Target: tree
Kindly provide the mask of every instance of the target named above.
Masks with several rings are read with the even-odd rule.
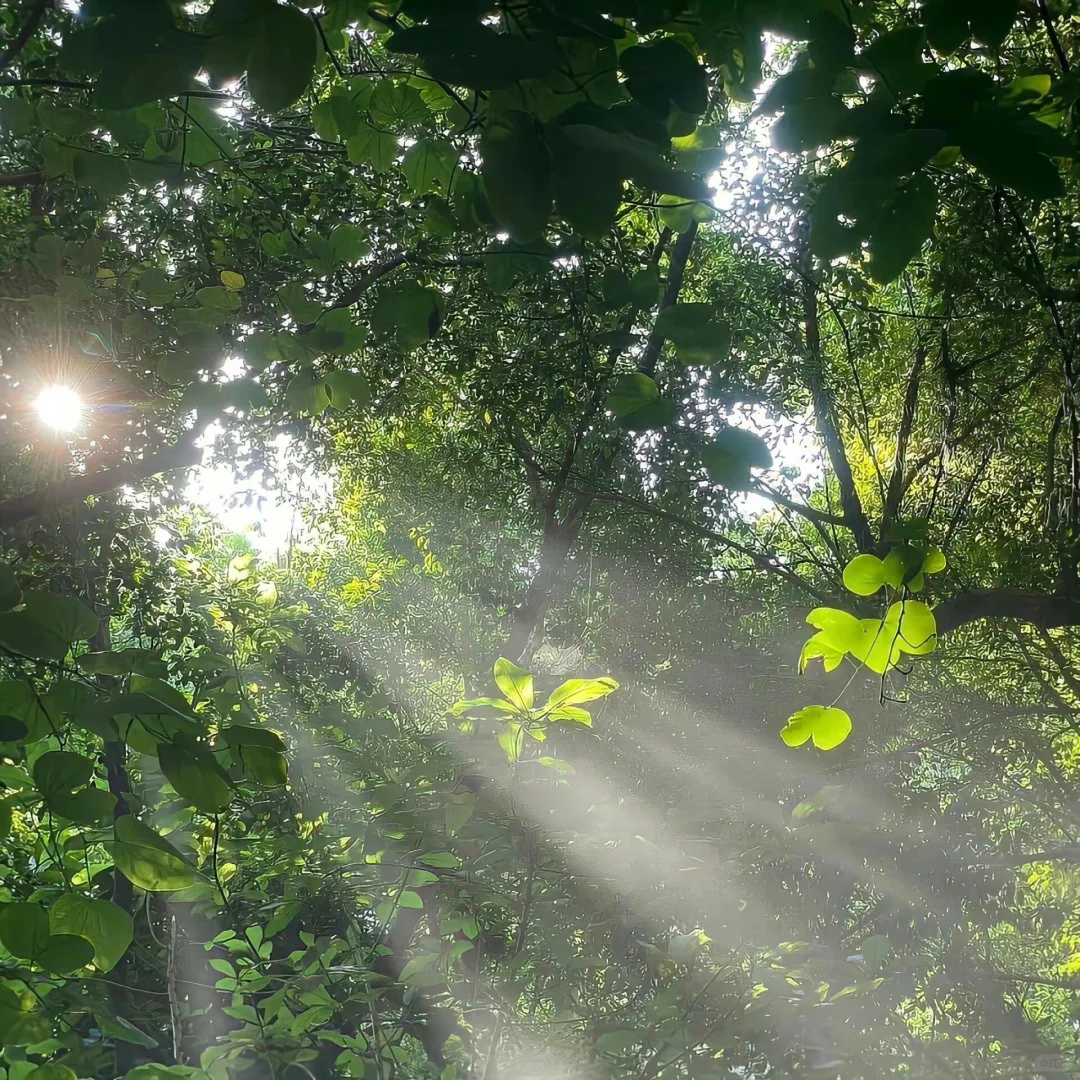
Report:
[[[1067,4],[695,2],[232,2],[198,6],[95,0],[73,12],[33,1],[3,17],[0,117],[3,308],[0,500],[0,775],[6,864],[0,1030],[9,1077],[427,1076],[568,1075],[1047,1075],[1075,1050],[1075,817],[1078,435],[1075,374],[1072,8]],[[334,479],[331,502],[304,508],[317,543],[272,567],[190,508],[180,486],[210,440],[215,459],[271,485],[290,467]],[[56,389],[76,396],[82,415],[61,416]]]

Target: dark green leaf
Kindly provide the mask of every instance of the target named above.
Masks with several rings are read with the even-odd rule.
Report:
[[[79,970],[92,962],[95,954],[93,945],[84,937],[70,934],[58,934],[51,937],[42,952],[36,958],[37,963],[46,970],[54,974],[63,975]]]
[[[869,241],[870,271],[876,281],[885,284],[896,279],[921,249],[923,244],[932,235],[937,209],[937,192],[932,182],[926,176],[918,176],[903,186],[874,222]]]
[[[231,803],[233,796],[232,786],[227,775],[210,752],[194,743],[161,742],[158,746],[158,758],[162,772],[177,793],[197,809],[207,814],[215,814],[224,809]]]
[[[496,220],[519,242],[529,242],[541,237],[547,225],[553,202],[553,185],[550,154],[539,129],[531,117],[520,111],[511,111],[489,122],[481,141],[482,175],[488,200]]]
[[[37,959],[49,944],[50,934],[49,918],[44,909],[35,903],[17,902],[0,905],[0,941],[11,954],[22,959]]]
[[[312,20],[296,8],[275,3],[266,9],[253,36],[247,67],[247,87],[254,101],[262,108],[271,112],[281,111],[295,103],[307,89],[313,76],[318,46],[317,32]]]

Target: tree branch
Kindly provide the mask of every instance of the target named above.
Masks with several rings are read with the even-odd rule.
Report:
[[[967,592],[946,600],[934,609],[938,635],[943,635],[969,623],[988,618],[1001,619],[1017,619],[1043,629],[1048,629],[1080,625],[1080,600],[1057,593],[1044,593],[1006,589],[987,589]]]
[[[1043,22],[1053,49],[1063,73],[1068,74],[1070,70],[1070,63],[1061,43],[1055,27],[1053,19],[1049,11],[1045,0],[1037,0],[1037,7],[1041,18]]]
[[[118,488],[138,483],[161,473],[192,467],[201,461],[202,451],[194,445],[194,437],[190,436],[173,446],[154,454],[105,470],[72,477],[68,480],[30,493],[0,502],[0,529],[10,529],[31,518],[41,515],[58,506],[78,502],[92,496],[102,495]]]
[[[689,228],[680,234],[672,250],[668,281],[659,308],[660,313],[678,302],[688,261],[697,233],[697,222],[692,222]],[[650,378],[654,376],[657,363],[665,338],[654,329],[650,336],[643,355],[639,370]]]
[[[360,300],[367,291],[382,277],[408,262],[410,258],[409,253],[401,253],[373,266],[361,276],[359,280],[330,305],[330,309],[337,309],[351,306]]]
[[[906,457],[917,408],[919,388],[927,357],[927,348],[921,342],[916,348],[914,362],[908,378],[897,439],[897,447],[893,470],[888,485],[882,517],[882,534],[898,516],[906,486],[904,482]]]
[[[802,275],[807,361],[804,372],[805,381],[811,393],[816,420],[834,473],[838,482],[845,527],[852,532],[858,549],[862,552],[872,552],[877,545],[859,496],[837,423],[833,397],[825,381],[819,329],[817,283],[808,271]]]
[[[0,187],[10,187],[21,188],[34,186],[42,182],[44,176],[40,170],[26,170],[16,172],[0,173]]]
[[[0,71],[6,70],[22,50],[39,27],[50,4],[50,0],[37,0],[31,7],[26,19],[22,26],[8,47],[0,57]]]
[[[693,534],[735,551],[747,557],[760,569],[776,574],[810,595],[819,603],[830,603],[829,598],[771,557],[763,554],[721,533],[679,515],[630,496],[617,492],[591,492],[592,500],[620,502],[634,507],[651,516],[677,524]]]

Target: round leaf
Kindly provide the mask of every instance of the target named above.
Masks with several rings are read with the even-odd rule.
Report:
[[[53,933],[59,935],[77,935],[89,941],[93,947],[95,964],[102,972],[111,970],[119,961],[130,945],[133,937],[133,919],[127,912],[108,901],[94,900],[77,893],[68,893],[58,899],[48,911],[49,924]]]
[[[886,572],[881,559],[871,554],[862,554],[857,556],[848,564],[843,573],[843,583],[848,590],[856,595],[869,596],[877,592],[886,582]]]
[[[810,706],[796,712],[788,721],[781,733],[782,740],[789,746],[799,746],[811,739],[818,749],[831,750],[843,743],[853,729],[850,717],[844,710],[834,707]]]
[[[95,953],[93,945],[84,937],[70,934],[59,934],[51,937],[41,954],[36,958],[39,965],[46,970],[59,975],[64,975],[85,967],[93,961]]]

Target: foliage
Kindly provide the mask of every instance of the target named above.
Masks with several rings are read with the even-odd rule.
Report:
[[[0,941],[0,1036],[6,1080],[463,1077],[1008,1076],[1066,1072],[1076,1052],[1080,893],[1075,828],[1080,603],[1075,8],[1071,2],[815,0],[385,0],[24,3],[0,13]],[[278,557],[222,531],[200,511],[205,462],[269,497],[308,484]],[[76,397],[75,416],[60,416],[55,388]]]

